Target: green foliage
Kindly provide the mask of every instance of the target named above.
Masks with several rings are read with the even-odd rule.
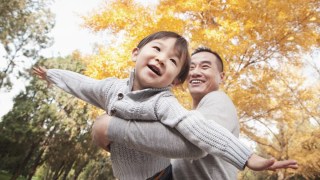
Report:
[[[38,168],[42,166],[42,174],[38,174],[45,179],[59,179],[72,178],[77,179],[84,170],[90,161],[94,161],[99,151],[92,143],[90,130],[92,123],[92,118],[89,112],[91,106],[77,99],[57,88],[48,88],[46,83],[35,78],[30,81],[30,85],[26,87],[26,91],[21,93],[14,98],[14,105],[12,110],[1,119],[0,126],[0,162],[1,160],[0,168],[7,171],[13,175],[14,179],[21,175],[25,177],[30,178],[34,176]],[[39,63],[51,68],[63,68],[78,72],[82,71],[84,67],[79,54],[74,53],[72,57],[50,59],[40,61]],[[110,163],[105,165],[108,170],[105,171],[110,175]],[[100,154],[100,159],[107,158],[107,155],[101,156]],[[102,176],[106,177],[106,174],[98,174]]]
[[[88,179],[93,178],[97,180],[103,180],[107,179],[110,180],[114,179],[112,169],[110,168],[111,164],[111,162],[109,158],[105,158],[103,154],[99,154],[101,155],[97,156],[96,160],[90,162],[82,174],[79,179]]]
[[[27,75],[24,67],[32,65],[39,57],[39,51],[51,45],[51,39],[48,35],[54,25],[53,16],[48,7],[52,1],[40,0],[1,0],[0,5],[0,49],[3,53],[0,58],[3,59],[3,64],[0,68],[0,88],[11,88],[12,84],[12,78],[16,78],[27,77]]]
[[[10,180],[11,176],[11,175],[6,172],[2,171],[0,171],[0,180]],[[23,177],[18,177],[17,180],[25,180],[25,178]],[[35,180],[37,179],[32,179]]]

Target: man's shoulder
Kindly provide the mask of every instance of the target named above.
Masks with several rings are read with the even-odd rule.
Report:
[[[212,119],[218,123],[223,126],[236,135],[238,135],[239,131],[239,123],[238,121],[236,108],[235,106],[229,97],[225,92],[221,91],[215,91],[207,94],[201,101],[198,106],[197,110],[203,114],[207,119]]]
[[[201,100],[199,104],[199,106],[201,106],[205,104],[212,104],[210,105],[216,104],[220,104],[220,103],[232,105],[233,107],[233,103],[229,96],[223,91],[213,91],[209,93],[204,96]]]
[[[230,99],[230,98],[224,91],[216,90],[218,91],[213,91],[209,93],[205,96],[203,97],[206,98],[210,98],[215,97],[216,98],[217,97]]]
[[[202,98],[199,104],[197,109],[202,110],[200,109],[212,110],[216,110],[222,113],[227,111],[228,112],[232,112],[236,114],[236,110],[235,106],[230,98],[225,92],[221,91],[212,91]]]

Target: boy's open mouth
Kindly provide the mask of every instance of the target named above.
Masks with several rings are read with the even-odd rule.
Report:
[[[160,70],[157,66],[151,65],[147,65],[153,72],[159,76],[161,76],[161,74]]]

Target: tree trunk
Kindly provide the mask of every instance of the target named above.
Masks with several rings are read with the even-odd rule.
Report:
[[[69,165],[65,168],[63,178],[61,179],[66,180],[69,173],[70,172],[75,161],[74,161],[71,163],[70,161]]]
[[[36,158],[31,169],[30,169],[27,180],[31,180],[36,171],[37,167],[42,163],[40,163],[43,153],[44,153],[44,149],[42,150],[41,150],[39,154]]]
[[[13,177],[12,175],[11,180],[15,180],[20,176],[22,168],[27,166],[28,161],[30,160],[34,151],[36,147],[36,143],[33,143],[30,148],[26,156],[22,162],[23,163],[20,163],[18,164],[13,172]]]
[[[77,167],[75,169],[73,180],[77,180],[77,179],[85,166],[89,163],[89,160],[85,161],[82,165],[80,165]]]

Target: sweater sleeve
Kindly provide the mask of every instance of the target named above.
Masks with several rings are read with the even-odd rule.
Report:
[[[71,71],[56,69],[49,69],[47,72],[47,78],[49,81],[68,93],[69,93],[89,103],[102,109],[107,109],[108,102],[107,95],[108,91],[112,85],[114,78],[109,78],[102,80],[97,80]]]
[[[205,119],[203,115],[198,111],[188,111],[182,107],[176,99],[171,97],[162,97],[157,105],[157,115],[161,122],[167,125],[175,127],[184,137],[207,153],[215,156],[219,156],[241,170],[244,169],[246,162],[253,152],[247,147],[236,137],[232,133],[216,122],[213,119],[218,117],[211,117],[210,120]],[[213,109],[210,111],[218,111],[217,109]]]
[[[244,170],[246,162],[252,154],[253,152],[246,146],[236,137],[223,127],[215,122],[214,120],[205,120],[200,112],[195,111],[191,111],[187,116],[187,118],[179,122],[175,128],[185,137],[190,141],[209,154],[220,157],[227,161],[236,167],[240,170]]]
[[[128,147],[141,151],[169,158],[197,159],[205,156],[206,153],[190,142],[177,131],[176,129],[166,126],[159,122],[145,121],[132,121],[124,120],[113,116],[109,123],[108,130],[108,136],[109,140],[116,142],[121,143]]]

